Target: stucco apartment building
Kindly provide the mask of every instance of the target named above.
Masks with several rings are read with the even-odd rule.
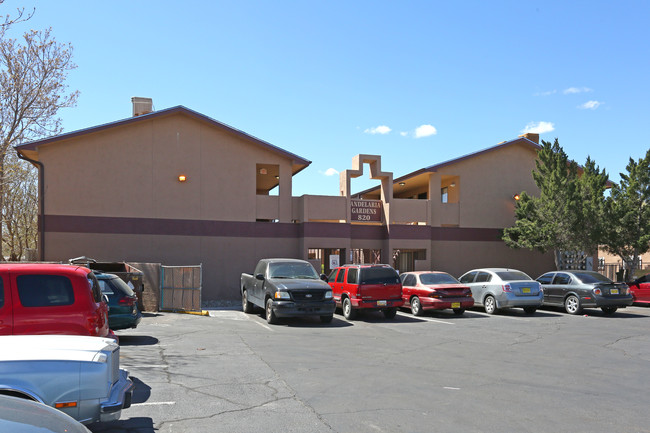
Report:
[[[514,195],[524,190],[536,192],[531,174],[538,149],[538,135],[528,134],[458,159],[431,166],[397,178],[383,169],[380,155],[357,155],[341,174],[339,194],[292,196],[292,178],[311,163],[306,159],[184,107],[152,111],[151,99],[133,98],[134,117],[24,144],[15,149],[39,168],[40,195],[40,260],[63,260],[84,255],[103,261],[151,262],[172,265],[203,264],[203,300],[238,300],[240,272],[251,272],[260,257],[289,257],[309,259],[324,273],[339,262],[389,263],[402,271],[417,269],[441,269],[457,276],[473,267],[496,266],[519,268],[534,277],[554,267],[552,255],[508,248],[500,239],[501,230],[514,222]],[[350,192],[350,179],[363,175],[377,180],[377,187],[360,193]],[[435,155],[422,155],[418,158],[435,159]]]

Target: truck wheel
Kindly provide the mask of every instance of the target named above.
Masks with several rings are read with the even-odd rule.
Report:
[[[354,320],[356,317],[356,311],[352,306],[351,302],[349,298],[345,298],[342,303],[342,310],[344,317],[348,320]]]
[[[397,308],[393,307],[394,308],[388,308],[383,310],[384,317],[387,319],[391,319],[395,318],[397,312]]]
[[[250,302],[248,301],[247,290],[243,290],[242,295],[242,308],[244,313],[252,313],[254,308],[254,305]]]
[[[279,321],[273,311],[272,304],[273,306],[273,299],[269,298],[266,303],[266,317],[267,323],[271,324],[275,324]]]

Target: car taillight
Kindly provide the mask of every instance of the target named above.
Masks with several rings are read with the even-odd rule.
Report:
[[[122,297],[118,302],[118,304],[128,306],[133,306],[135,302],[135,298],[129,297]]]
[[[592,290],[594,295],[598,295],[598,296],[602,294],[602,293],[601,289],[597,288]]]
[[[512,292],[512,286],[511,288],[510,284],[506,284],[502,286],[503,293],[504,292]]]
[[[440,298],[441,296],[436,291],[432,291],[430,295],[430,297],[435,298]]]

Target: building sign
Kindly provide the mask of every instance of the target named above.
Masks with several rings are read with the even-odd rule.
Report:
[[[379,200],[351,200],[351,221],[376,222],[382,222],[382,202]]]
[[[332,269],[333,269],[340,266],[339,255],[330,255],[329,258],[329,264],[330,264],[329,268]]]

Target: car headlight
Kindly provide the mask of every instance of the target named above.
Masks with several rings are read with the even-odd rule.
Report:
[[[289,293],[287,292],[283,292],[277,291],[279,292],[275,292],[274,297],[276,299],[291,299]]]
[[[331,299],[333,296],[332,291],[330,290],[325,292],[325,299]]]

